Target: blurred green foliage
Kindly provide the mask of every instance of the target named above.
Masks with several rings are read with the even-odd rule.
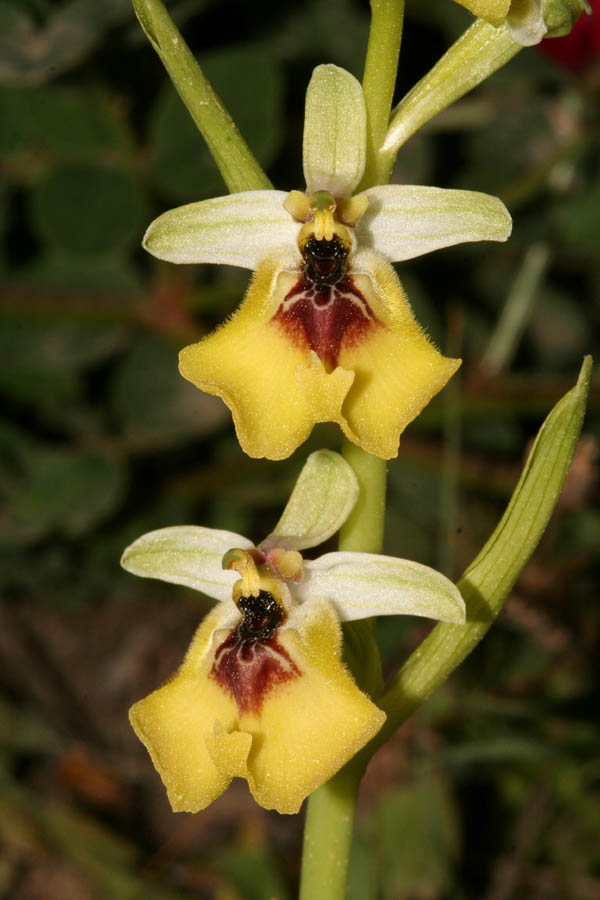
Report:
[[[128,0],[0,0],[0,397],[0,543],[2,700],[0,706],[0,896],[36,897],[285,900],[295,894],[302,822],[258,810],[238,784],[200,817],[172,816],[157,778],[126,722],[127,707],[173,671],[207,605],[183,588],[135,581],[117,568],[121,549],[145,530],[193,521],[261,537],[268,533],[308,450],[339,444],[337,429],[321,425],[293,459],[279,464],[247,460],[237,446],[228,414],[218,400],[202,395],[176,374],[177,350],[210,330],[237,306],[247,283],[247,273],[217,267],[175,268],[146,257],[138,246],[149,220],[169,207],[224,192],[215,166],[133,17]],[[465,357],[461,379],[411,426],[390,469],[386,552],[440,564],[456,576],[487,538],[514,486],[527,442],[552,404],[574,381],[583,353],[598,351],[600,257],[595,251],[600,223],[600,65],[594,58],[576,72],[562,69],[532,48],[413,138],[399,154],[395,180],[485,190],[501,195],[515,216],[514,235],[507,244],[452,248],[399,268],[419,318],[437,342]],[[364,783],[349,890],[350,900],[585,899],[600,896],[598,725],[598,391],[595,387],[585,434],[556,516],[496,627],[458,673],[374,760]],[[176,0],[169,8],[276,187],[300,187],[303,94],[313,65],[331,60],[360,75],[368,25],[368,4],[359,0],[295,3]],[[469,23],[468,13],[446,0],[408,6],[398,99]],[[492,376],[481,364],[524,256],[535,241],[549,249],[549,260],[509,365]],[[427,632],[428,624],[399,618],[377,624],[386,672],[401,662]]]

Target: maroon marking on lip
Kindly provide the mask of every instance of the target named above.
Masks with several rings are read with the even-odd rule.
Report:
[[[278,324],[294,344],[315,351],[329,373],[337,366],[340,352],[343,346],[350,347],[359,342],[371,328],[379,324],[365,298],[355,285],[351,276],[347,275],[333,285],[318,284],[309,280],[303,272],[296,284],[288,293],[280,305],[272,320]]]
[[[239,604],[243,619],[217,649],[210,675],[236,702],[240,713],[259,714],[263,703],[270,691],[300,675],[300,671],[285,649],[277,640],[277,630],[283,619],[283,613],[274,599],[268,592],[261,591],[259,597],[240,598]]]

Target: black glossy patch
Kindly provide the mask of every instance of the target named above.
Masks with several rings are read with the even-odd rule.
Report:
[[[240,713],[258,714],[268,693],[276,687],[300,675],[300,671],[287,652],[277,640],[277,630],[284,620],[284,613],[274,597],[268,591],[261,591],[258,597],[241,597],[238,606],[243,616],[242,620],[217,649],[210,676],[235,699]]]
[[[348,255],[348,251],[338,236],[334,234],[331,240],[319,240],[313,235],[307,241],[302,251],[304,273],[306,280],[317,286],[327,286],[335,284],[343,278],[345,274]]]

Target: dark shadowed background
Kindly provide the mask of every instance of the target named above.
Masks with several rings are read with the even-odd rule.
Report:
[[[141,235],[151,219],[169,207],[226,192],[218,172],[134,17],[128,0],[0,0],[0,396],[0,581],[0,896],[28,900],[173,900],[190,897],[218,900],[290,900],[296,892],[302,817],[281,817],[256,807],[241,781],[199,816],[172,815],[158,777],[127,723],[127,707],[172,674],[209,602],[187,589],[136,579],[118,569],[121,550],[144,531],[173,524],[198,523],[239,531],[258,541],[269,532],[309,449],[339,446],[337,429],[322,425],[290,461],[272,463],[244,458],[221,401],[199,393],[177,374],[177,351],[215,326],[240,303],[249,275],[243,269],[162,265],[140,250]],[[397,268],[420,319],[443,350],[465,358],[462,374],[405,433],[399,458],[390,464],[386,552],[420,560],[457,577],[491,532],[516,482],[528,443],[552,404],[573,384],[584,352],[598,351],[600,268],[600,20],[581,24],[577,43],[551,42],[555,58],[531,48],[410,140],[399,155],[394,181],[484,190],[501,196],[516,219],[510,242],[451,248]],[[557,512],[493,631],[456,674],[374,759],[362,786],[349,900],[596,900],[600,897],[599,706],[598,480],[599,392],[596,386],[579,449]],[[277,188],[302,188],[301,149],[304,92],[314,64],[334,61],[360,77],[368,24],[367,2],[181,0],[170,4],[173,16]],[[398,100],[470,22],[469,14],[447,0],[409,1],[398,83]],[[383,620],[377,630],[387,671],[398,665],[430,629],[424,619]],[[506,303],[523,322],[515,341],[500,322]]]

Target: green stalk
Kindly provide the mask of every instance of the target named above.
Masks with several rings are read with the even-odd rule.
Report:
[[[387,131],[393,99],[402,33],[404,9],[404,0],[371,0],[371,19],[368,45],[362,84],[367,108],[367,148],[365,172],[359,190],[375,185],[389,183],[390,173],[386,159],[382,159],[380,152]]]
[[[305,823],[299,900],[342,900],[346,895],[347,872],[354,822],[355,808],[363,769],[350,763],[332,779],[312,794],[308,803]]]
[[[357,477],[360,489],[359,497],[352,512],[340,530],[339,543],[340,550],[378,553],[382,551],[386,497],[386,484],[387,462],[368,453],[344,438],[342,445],[342,454],[354,471]]]
[[[560,400],[549,414],[537,436],[519,481],[501,521],[477,557],[466,570],[458,584],[467,608],[467,620],[465,625],[438,624],[392,679],[386,691],[377,701],[388,717],[381,730],[359,756],[365,766],[369,758],[430,695],[472,651],[485,635],[500,611],[518,576],[536,547],[546,527],[559,496],[577,444],[584,417],[592,367],[592,357],[585,357],[577,384]]]
[[[355,758],[330,780],[315,791],[308,800],[305,824],[300,891],[300,900],[344,900],[356,805],[361,780],[366,762]],[[393,98],[402,31],[404,0],[371,0],[371,21],[363,84],[367,110],[368,129],[366,170],[359,189],[389,181],[389,170],[381,165],[380,148],[386,132]],[[344,438],[341,452],[356,474],[360,489],[357,505],[340,531],[339,550],[379,553],[382,548],[385,512],[386,462],[365,452]],[[348,623],[344,628],[346,657],[359,685],[373,696],[380,693],[382,680],[380,661],[371,620]]]
[[[506,25],[496,28],[478,18],[433,67],[411,90],[401,101],[392,113],[392,119],[381,149],[380,168],[391,171],[398,151],[408,138],[438,113],[460,98],[511,59],[522,47],[511,35]]]
[[[229,191],[234,192],[272,188],[271,183],[262,169],[221,101],[211,86],[169,15],[161,0],[133,0],[133,4],[142,28],[164,65],[178,93],[204,138]]]
[[[345,897],[347,873],[353,830],[355,809],[360,784],[366,762],[355,758],[310,796],[307,807],[304,835],[300,896],[300,900],[341,900]],[[385,509],[386,461],[370,455],[345,439],[341,451],[354,470],[359,482],[360,492],[356,506],[340,532],[339,550],[381,552]],[[381,688],[381,671],[378,651],[372,631],[372,620],[363,620],[344,625],[345,651],[359,685],[373,695],[379,693]]]

